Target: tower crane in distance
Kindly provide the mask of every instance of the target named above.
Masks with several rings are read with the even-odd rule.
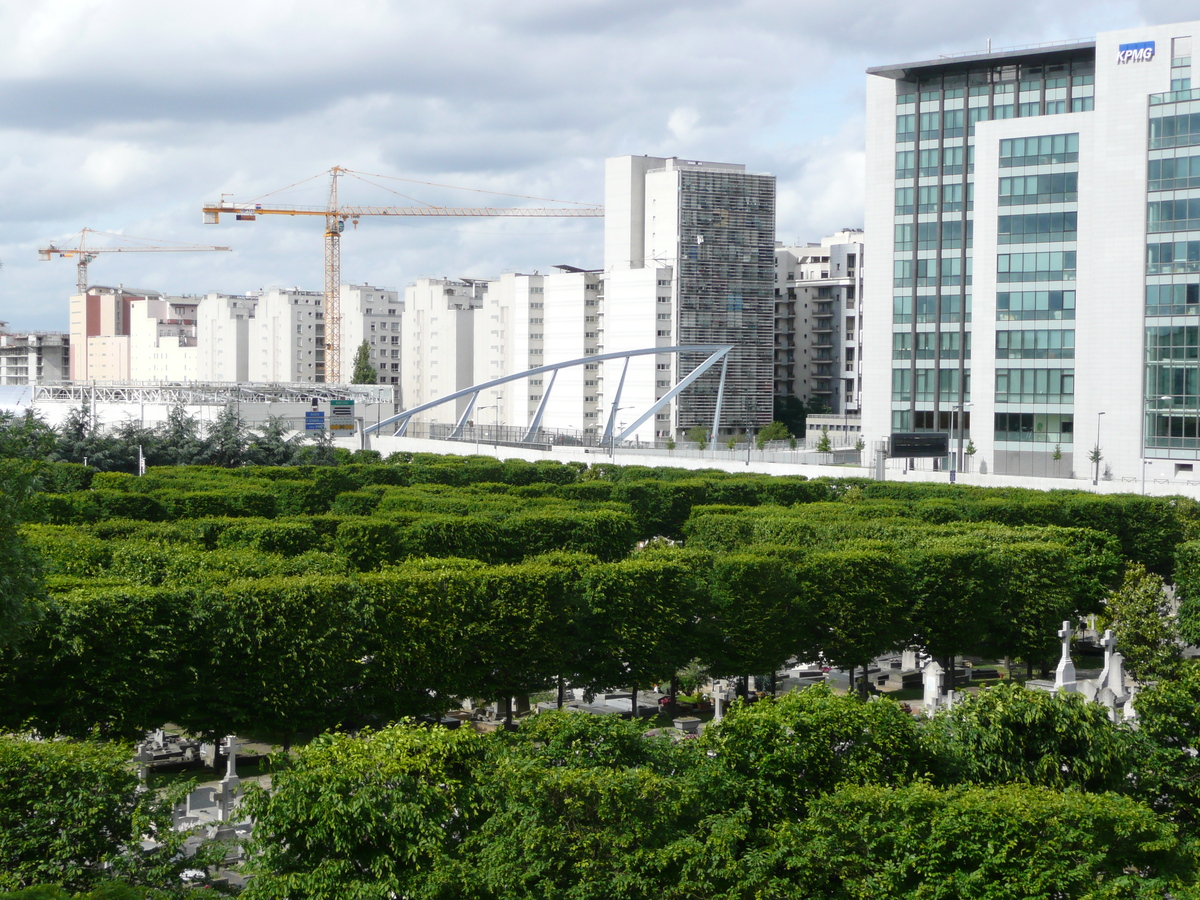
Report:
[[[341,382],[340,238],[348,219],[355,227],[362,216],[415,217],[604,217],[604,208],[600,206],[488,191],[477,192],[517,198],[571,204],[563,208],[525,207],[443,207],[416,201],[416,206],[382,206],[344,205],[338,201],[338,181],[341,176],[351,176],[380,188],[366,178],[382,178],[443,188],[451,186],[356,172],[339,166],[312,177],[330,176],[327,201],[325,207],[283,205],[261,202],[271,195],[265,195],[256,201],[236,202],[222,197],[219,203],[203,206],[204,224],[218,224],[221,213],[234,215],[236,221],[254,221],[259,215],[324,216],[324,241],[325,381],[333,383]]]
[[[72,246],[56,246],[53,242],[38,251],[39,260],[48,261],[55,257],[75,258],[77,269],[77,286],[80,294],[85,294],[88,286],[88,265],[95,261],[98,255],[107,253],[158,252],[232,251],[230,247],[201,245],[144,238],[98,231],[84,227],[79,234],[78,240],[72,239]],[[89,246],[89,235],[126,242],[118,246]]]

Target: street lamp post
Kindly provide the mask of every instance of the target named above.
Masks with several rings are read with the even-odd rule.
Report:
[[[959,472],[963,471],[963,459],[965,423],[965,409],[971,405],[970,403],[960,403],[953,407],[957,420],[958,441],[957,442],[957,452],[955,458],[955,470]]]
[[[1100,431],[1101,417],[1105,414],[1105,411],[1099,411],[1097,415],[1097,434],[1095,448],[1095,471],[1093,483],[1094,486],[1098,485],[1100,458]]]
[[[624,423],[622,422],[614,427],[610,434],[610,461],[615,461],[615,450],[618,432],[624,428]],[[619,407],[612,412],[612,420],[614,423],[618,420],[616,418],[620,411],[632,409],[632,406]]]
[[[480,428],[477,424],[474,428],[476,439],[476,454],[479,455],[480,445]],[[489,405],[476,408],[479,413],[487,409],[498,409],[498,406]]]

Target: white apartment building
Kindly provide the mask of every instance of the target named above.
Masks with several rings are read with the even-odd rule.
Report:
[[[401,390],[406,408],[411,408],[471,386],[478,380],[474,378],[474,357],[475,317],[490,286],[486,280],[421,278],[406,288],[401,331]],[[434,408],[418,418],[425,423],[454,423],[466,407],[467,397],[457,402]]]
[[[604,283],[599,272],[560,264],[556,273],[545,275],[544,364],[553,364],[595,355],[604,351],[605,318],[604,313]],[[603,375],[600,363],[587,363],[557,371],[541,424],[547,428],[596,434],[603,428],[605,408]],[[543,392],[530,389],[531,398]]]
[[[863,429],[869,450],[893,433],[940,432],[950,436],[952,463],[964,445],[978,452],[960,455],[975,469],[1005,474],[1125,478],[1193,477],[1200,450],[1200,92],[1192,87],[1192,59],[1200,21],[1103,33],[1094,40],[1023,50],[987,52],[870,69],[868,74],[866,228],[877,248],[864,282],[867,296],[888,297],[865,323]],[[1103,458],[1098,467],[1088,458],[1095,447]]]
[[[862,230],[844,230],[815,243],[775,248],[775,398],[794,397],[810,406],[819,400],[833,413],[857,415],[860,407],[861,375],[860,342],[864,238]]]
[[[370,347],[372,364],[379,384],[399,384],[401,379],[401,335],[404,304],[397,291],[368,285],[352,285],[342,284],[340,296],[341,306],[342,357],[343,379],[351,381],[356,354],[363,341],[367,341]]]
[[[0,384],[13,385],[58,384],[69,380],[69,335],[59,332],[9,332],[7,323],[0,321]]]
[[[323,292],[273,287],[259,293],[255,316],[249,320],[249,341],[248,375],[251,382],[287,383],[324,382],[325,334]]]
[[[249,382],[250,325],[255,316],[258,303],[257,295],[234,295],[210,293],[200,299],[197,308],[197,379],[204,382]]]
[[[147,297],[129,305],[129,367],[128,380],[136,382],[190,382],[198,379],[197,316],[198,299],[190,297]]]
[[[599,272],[561,264],[551,275],[506,273],[488,282],[475,315],[474,358],[474,380],[480,383],[546,365],[571,361],[599,353],[603,338],[603,284]],[[595,432],[601,419],[603,401],[600,365],[594,362],[532,377],[483,391],[476,405],[490,411],[499,406],[499,423],[514,426],[527,426],[533,422],[549,388],[541,423],[542,428],[579,432]],[[493,422],[494,411],[475,417],[482,422]]]
[[[774,248],[775,184],[773,176],[747,173],[743,165],[633,156],[609,159],[606,164],[605,207],[605,352],[687,344],[733,344],[722,407],[723,432],[736,432],[769,424],[772,418],[774,299]],[[616,404],[616,424],[650,405],[699,364],[708,354],[660,354],[631,360],[617,401],[617,386],[625,366],[623,361],[604,363],[607,416]],[[682,434],[695,425],[711,427],[718,391],[719,369],[703,376],[673,404],[637,432],[640,439]]]

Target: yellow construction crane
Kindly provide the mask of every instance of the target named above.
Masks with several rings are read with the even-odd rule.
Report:
[[[161,252],[231,251],[231,247],[201,245],[150,239],[97,231],[89,228],[83,228],[79,234],[78,241],[72,238],[72,246],[59,247],[52,243],[38,250],[39,260],[46,261],[55,257],[76,258],[77,272],[77,286],[80,294],[86,293],[88,282],[88,265],[103,253]],[[90,235],[125,243],[120,245],[96,247],[88,246]]]
[[[218,224],[221,213],[232,214],[238,221],[254,221],[258,215],[321,216],[325,219],[324,263],[325,351],[325,381],[333,383],[341,382],[340,309],[340,237],[348,220],[357,227],[359,218],[367,216],[468,217],[478,216],[499,217],[603,217],[604,207],[487,191],[476,192],[548,202],[571,203],[567,208],[494,207],[445,207],[427,204],[412,206],[380,206],[340,205],[338,197],[338,179],[346,174],[370,184],[367,178],[389,178],[335,166],[327,172],[312,177],[331,176],[328,197],[325,207],[281,205],[256,201],[234,202],[223,195],[220,202],[203,207],[204,224]],[[453,186],[403,179],[389,179],[444,188]]]

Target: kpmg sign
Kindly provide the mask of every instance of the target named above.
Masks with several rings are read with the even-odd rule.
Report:
[[[1119,45],[1117,63],[1121,64],[1152,61],[1155,54],[1155,41],[1145,41],[1144,42],[1130,43]]]

